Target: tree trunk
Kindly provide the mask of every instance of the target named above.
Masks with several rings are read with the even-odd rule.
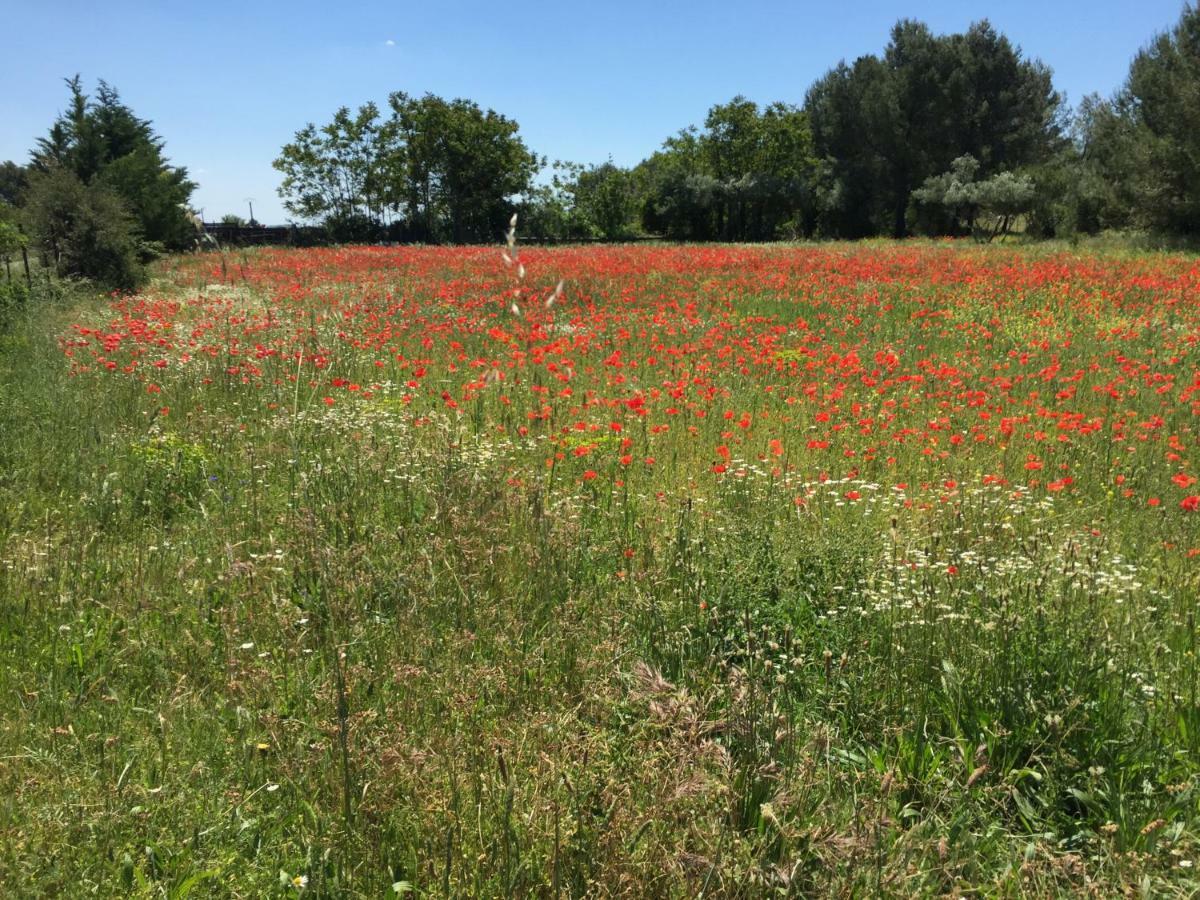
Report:
[[[908,193],[906,189],[899,190],[895,201],[893,227],[893,238],[903,238],[907,235],[906,215],[908,199]]]

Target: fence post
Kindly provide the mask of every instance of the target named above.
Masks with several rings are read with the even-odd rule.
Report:
[[[29,262],[28,253],[26,247],[22,246],[21,250],[25,274],[27,282],[27,286],[32,290],[32,281]]]

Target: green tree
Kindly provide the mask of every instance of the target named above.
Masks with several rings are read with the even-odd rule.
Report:
[[[556,160],[550,168],[551,174],[549,180],[531,184],[517,202],[522,234],[529,238],[561,240],[591,236],[590,229],[582,219],[577,207],[576,190],[580,176],[587,167],[573,162]]]
[[[972,25],[966,33],[935,37],[924,24],[904,19],[894,27],[882,57],[865,56],[848,65],[842,62],[814,84],[805,97],[817,153],[825,162],[820,194],[825,204],[821,220],[825,232],[851,237],[880,233],[907,235],[910,194],[928,178],[947,171],[954,159],[968,153],[979,162],[981,176],[1040,163],[1058,151],[1063,143],[1061,97],[1054,91],[1049,70],[1039,62],[1028,60],[986,21]]]
[[[681,240],[711,240],[717,237],[715,210],[719,186],[715,178],[708,173],[697,130],[692,126],[665,140],[663,148],[635,168],[634,176],[642,198],[642,223],[646,231]]]
[[[5,325],[6,313],[15,306],[25,302],[29,295],[31,286],[27,269],[25,278],[14,277],[13,268],[14,259],[22,252],[27,243],[27,239],[15,220],[15,209],[0,199],[0,261],[3,265],[4,274],[0,281],[0,329]]]
[[[968,154],[953,160],[949,171],[929,178],[911,195],[915,202],[943,207],[958,226],[970,232],[979,240],[989,242],[1010,232],[1017,219],[1031,210],[1036,190],[1031,179],[1008,171],[999,172],[981,180],[977,178],[980,168],[979,162]]]
[[[774,103],[761,110],[756,103],[739,96],[709,109],[702,131],[689,127],[665,142],[662,150],[633,170],[633,182],[641,198],[643,224],[646,229],[685,239],[767,240],[801,230],[804,210],[810,199],[817,166],[806,112],[786,104]]]
[[[15,209],[0,200],[0,260],[4,262],[6,280],[12,281],[11,265],[13,256],[19,253],[27,245],[27,239],[15,220]]]
[[[339,240],[370,239],[395,217],[395,232],[415,241],[492,241],[499,226],[511,212],[516,197],[530,190],[539,161],[517,136],[518,123],[466,100],[447,101],[430,94],[416,99],[398,91],[389,97],[390,117],[382,120],[379,109],[370,102],[354,113],[342,107],[327,126],[305,125],[283,149],[273,165],[285,176],[279,191],[287,210],[302,218],[324,222]]]
[[[382,120],[375,104],[367,103],[352,114],[347,106],[339,108],[330,123],[319,128],[310,123],[296,133],[292,142],[285,145],[273,165],[284,177],[279,192],[287,210],[301,218],[323,222],[336,241],[370,239],[381,227],[390,199],[387,190],[394,160],[390,128]]]
[[[629,171],[615,165],[610,161],[597,166],[592,166],[579,172],[572,187],[573,209],[578,219],[584,227],[598,236],[611,240],[615,240],[627,237],[633,232],[636,215],[636,198],[633,179]]]
[[[498,227],[514,207],[514,199],[529,190],[540,161],[521,140],[517,122],[465,99],[445,100],[429,93],[418,99],[399,91],[388,96],[393,115],[389,124],[394,141],[393,163],[389,168],[389,190],[406,220],[411,236],[423,240],[462,242],[494,240]]]
[[[28,187],[28,169],[11,161],[0,162],[0,203],[6,203],[14,207],[21,206]]]
[[[68,168],[56,164],[45,171],[38,171],[31,180],[24,213],[32,233],[51,259],[58,274],[92,279],[112,289],[129,290],[138,287],[145,275],[139,262],[135,223],[122,198],[98,179],[87,184]]]
[[[1135,167],[1140,153],[1137,130],[1130,119],[1119,112],[1116,104],[1093,94],[1083,98],[1074,117],[1073,143],[1064,162],[1064,170],[1058,177],[1062,183],[1057,194],[1052,195],[1059,203],[1068,221],[1079,231],[1093,233],[1103,229],[1126,228],[1135,224],[1135,209],[1139,202]]]
[[[171,166],[165,156],[163,140],[155,133],[150,122],[135,115],[121,100],[116,89],[101,79],[94,99],[84,92],[79,75],[67,80],[70,96],[69,109],[55,120],[46,137],[40,138],[32,155],[31,169],[44,175],[60,169],[72,173],[83,185],[102,184],[123,201],[140,239],[173,250],[187,249],[195,236],[185,208],[196,185],[188,179],[186,169]]]
[[[1132,61],[1128,78],[1122,90],[1109,102],[1091,98],[1081,113],[1084,134],[1084,156],[1102,183],[1110,186],[1100,211],[1105,225],[1129,224],[1175,234],[1200,234],[1200,8],[1188,3],[1174,28],[1154,38]]]

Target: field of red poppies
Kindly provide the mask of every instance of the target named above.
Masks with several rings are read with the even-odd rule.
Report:
[[[752,896],[1193,892],[1200,771],[1195,609],[1200,586],[1200,265],[1195,257],[942,243],[801,246],[624,246],[556,249],[346,248],[193,255],[168,260],[144,294],[66,306],[16,325],[4,346],[0,642],[14,663],[0,678],[11,704],[0,724],[0,883],[177,896],[308,892],[320,896]]]

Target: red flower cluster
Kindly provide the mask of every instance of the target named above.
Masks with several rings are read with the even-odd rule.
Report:
[[[1054,493],[1103,495],[1115,481],[1119,498],[1186,511],[1197,509],[1196,421],[1200,411],[1200,263],[1187,257],[1084,258],[955,245],[897,245],[864,248],[618,247],[526,251],[521,316],[511,313],[516,291],[493,248],[354,248],[260,251],[225,282],[218,257],[202,255],[169,261],[154,291],[115,301],[104,320],[78,324],[62,344],[76,372],[139,378],[161,406],[182,382],[231,384],[262,391],[264,407],[281,394],[335,414],[386,400],[422,423],[431,414],[475,417],[482,427],[550,449],[549,466],[578,464],[576,479],[651,477],[655,458],[688,477],[737,477],[755,468],[929,485],[931,491],[954,491],[944,483],[1018,484]],[[526,301],[562,278],[566,294],[553,305]]]

